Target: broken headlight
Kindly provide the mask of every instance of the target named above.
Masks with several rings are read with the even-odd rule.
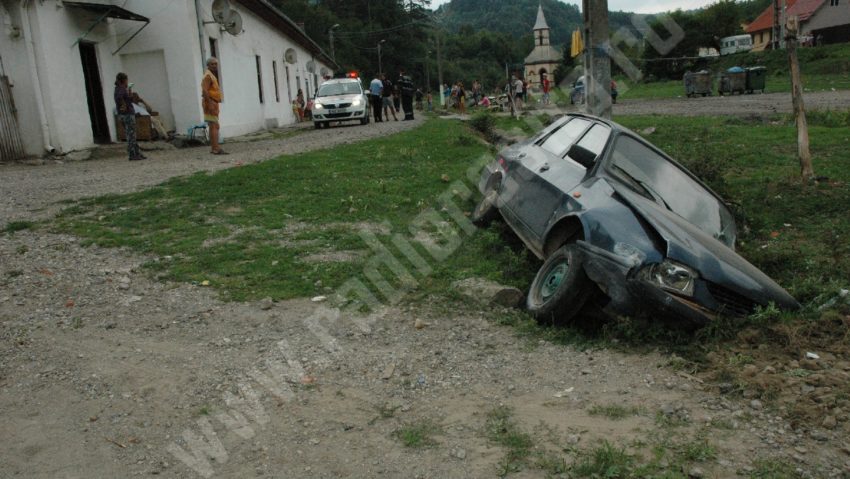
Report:
[[[664,262],[650,265],[641,270],[640,275],[641,279],[649,282],[663,289],[680,295],[689,296],[693,296],[695,282],[699,275],[692,269],[666,259]]]

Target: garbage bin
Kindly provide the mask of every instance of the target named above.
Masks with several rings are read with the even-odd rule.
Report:
[[[766,68],[762,66],[757,67],[746,68],[746,89],[747,93],[752,93],[756,90],[759,90],[763,93],[765,89],[766,75]]]
[[[726,93],[732,94],[737,93],[744,93],[746,90],[746,71],[740,67],[733,67],[722,73],[721,72],[720,83],[718,90],[719,94],[722,95]]]
[[[690,98],[690,97],[702,95],[703,97],[712,95],[713,87],[713,79],[710,72],[706,70],[704,70],[697,72],[687,72],[683,78],[684,82],[686,96]]]

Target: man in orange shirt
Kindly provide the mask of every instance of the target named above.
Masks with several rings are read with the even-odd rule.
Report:
[[[206,63],[207,69],[204,74],[201,86],[202,90],[202,105],[204,116],[204,121],[208,124],[210,132],[211,154],[221,155],[228,154],[218,145],[219,137],[219,118],[220,104],[223,99],[217,76],[218,72],[218,60],[214,57],[210,57]]]

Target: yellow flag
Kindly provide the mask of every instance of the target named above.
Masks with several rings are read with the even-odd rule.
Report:
[[[571,57],[575,58],[581,54],[584,50],[583,38],[581,30],[577,29],[572,33],[571,52]]]

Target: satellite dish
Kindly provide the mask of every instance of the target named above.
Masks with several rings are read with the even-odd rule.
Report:
[[[306,63],[306,68],[307,72],[311,73],[315,73],[315,62],[312,60],[311,60]]]
[[[211,8],[212,12],[213,19],[218,23],[224,25],[229,16],[231,12],[230,5],[228,0],[214,0]]]
[[[230,34],[235,36],[240,34],[243,30],[242,21],[242,17],[236,10],[231,10],[226,20],[226,21],[223,25],[226,32]]]
[[[285,58],[286,62],[290,64],[294,64],[297,63],[297,54],[295,50],[291,48],[290,48],[285,51]]]

